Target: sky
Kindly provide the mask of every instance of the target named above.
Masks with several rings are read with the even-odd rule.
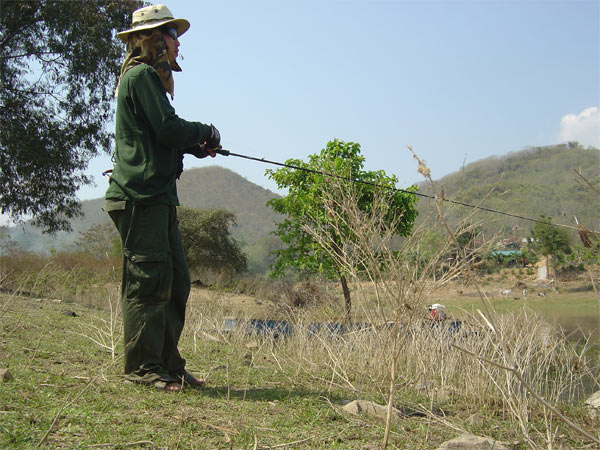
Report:
[[[360,143],[367,170],[383,170],[398,177],[400,189],[422,180],[407,144],[428,164],[435,180],[460,169],[463,164],[533,146],[544,146],[573,140],[600,148],[600,1],[473,1],[262,0],[214,1],[170,0],[165,2],[176,18],[187,18],[192,26],[180,39],[181,73],[175,73],[175,96],[172,102],[178,115],[187,120],[214,124],[221,133],[223,147],[236,153],[283,162],[291,158],[307,159],[334,138]],[[217,165],[233,170],[251,182],[283,194],[265,174],[268,165],[231,156],[202,159],[186,156],[185,168]],[[99,174],[112,166],[108,155],[93,160],[88,171],[98,186],[79,190],[80,199],[102,198],[108,182]]]

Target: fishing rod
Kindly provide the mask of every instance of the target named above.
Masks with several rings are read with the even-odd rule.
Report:
[[[383,188],[395,191],[435,200],[440,200],[461,206],[480,210],[542,224],[549,225],[550,223],[542,220],[480,206],[454,200],[399,188],[381,185],[373,182],[357,179],[327,172],[286,163],[279,162],[251,156],[235,153],[226,149],[220,148],[213,151],[221,156],[233,156],[272,165],[294,169],[338,179],[351,182],[369,185],[374,187]],[[577,227],[561,224],[555,224],[553,225],[574,229],[581,232],[581,224]],[[584,230],[597,234],[599,233],[591,230]]]

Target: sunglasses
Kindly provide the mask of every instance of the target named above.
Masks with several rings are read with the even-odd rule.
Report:
[[[164,27],[163,29],[165,33],[175,40],[178,40],[178,33],[176,28],[172,27]]]

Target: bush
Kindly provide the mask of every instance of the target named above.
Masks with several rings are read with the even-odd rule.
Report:
[[[287,314],[295,311],[306,310],[326,304],[331,297],[326,290],[326,285],[312,281],[307,281],[296,283],[288,282],[280,283],[278,292],[268,299],[274,304],[276,313],[282,313]]]
[[[98,259],[87,253],[58,252],[45,256],[15,248],[10,252],[4,252],[0,258],[0,280],[2,288],[13,292],[17,291],[31,296],[89,303],[90,292],[95,292],[90,288],[96,285],[116,282],[122,273],[120,269],[121,259],[116,257]],[[96,293],[103,299],[103,288]],[[93,299],[92,303],[96,303],[97,299]]]

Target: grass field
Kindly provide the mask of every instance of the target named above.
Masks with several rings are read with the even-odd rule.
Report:
[[[279,448],[308,449],[379,449],[386,425],[382,418],[350,415],[341,408],[350,400],[361,399],[387,404],[389,380],[387,365],[389,336],[383,333],[344,338],[295,336],[277,340],[220,331],[223,317],[244,317],[267,314],[272,306],[252,297],[196,289],[191,297],[186,327],[180,347],[191,372],[207,378],[207,388],[171,394],[124,382],[121,373],[120,319],[118,311],[55,300],[5,294],[0,297],[0,368],[8,368],[13,379],[0,382],[0,448],[117,448],[256,449]],[[417,334],[402,344],[403,353],[398,362],[393,403],[405,416],[392,421],[389,448],[435,449],[443,442],[466,431],[500,440],[514,449],[546,448],[549,440],[556,449],[594,448],[594,444],[557,420],[555,416],[528,397],[521,397],[517,403],[506,400],[502,383],[485,375],[493,369],[449,346],[449,335]],[[555,405],[584,430],[598,437],[599,422],[588,418],[578,398]],[[581,356],[588,375],[598,376],[597,350],[576,348],[576,344],[567,344],[562,351]],[[558,305],[593,308],[594,298],[587,292],[545,299]],[[476,308],[477,301],[464,291],[444,299],[451,314]],[[550,364],[546,375],[564,370],[567,382],[580,385],[583,375],[570,367],[560,367]],[[479,343],[487,338],[479,334],[472,340],[466,334],[459,343],[482,352],[489,351]],[[548,398],[569,391],[569,385],[553,389],[540,383]],[[515,418],[514,407],[527,407],[525,425]],[[517,301],[497,301],[498,307],[510,309]],[[527,303],[533,309],[544,299],[533,299]],[[537,341],[530,348],[539,349]]]

